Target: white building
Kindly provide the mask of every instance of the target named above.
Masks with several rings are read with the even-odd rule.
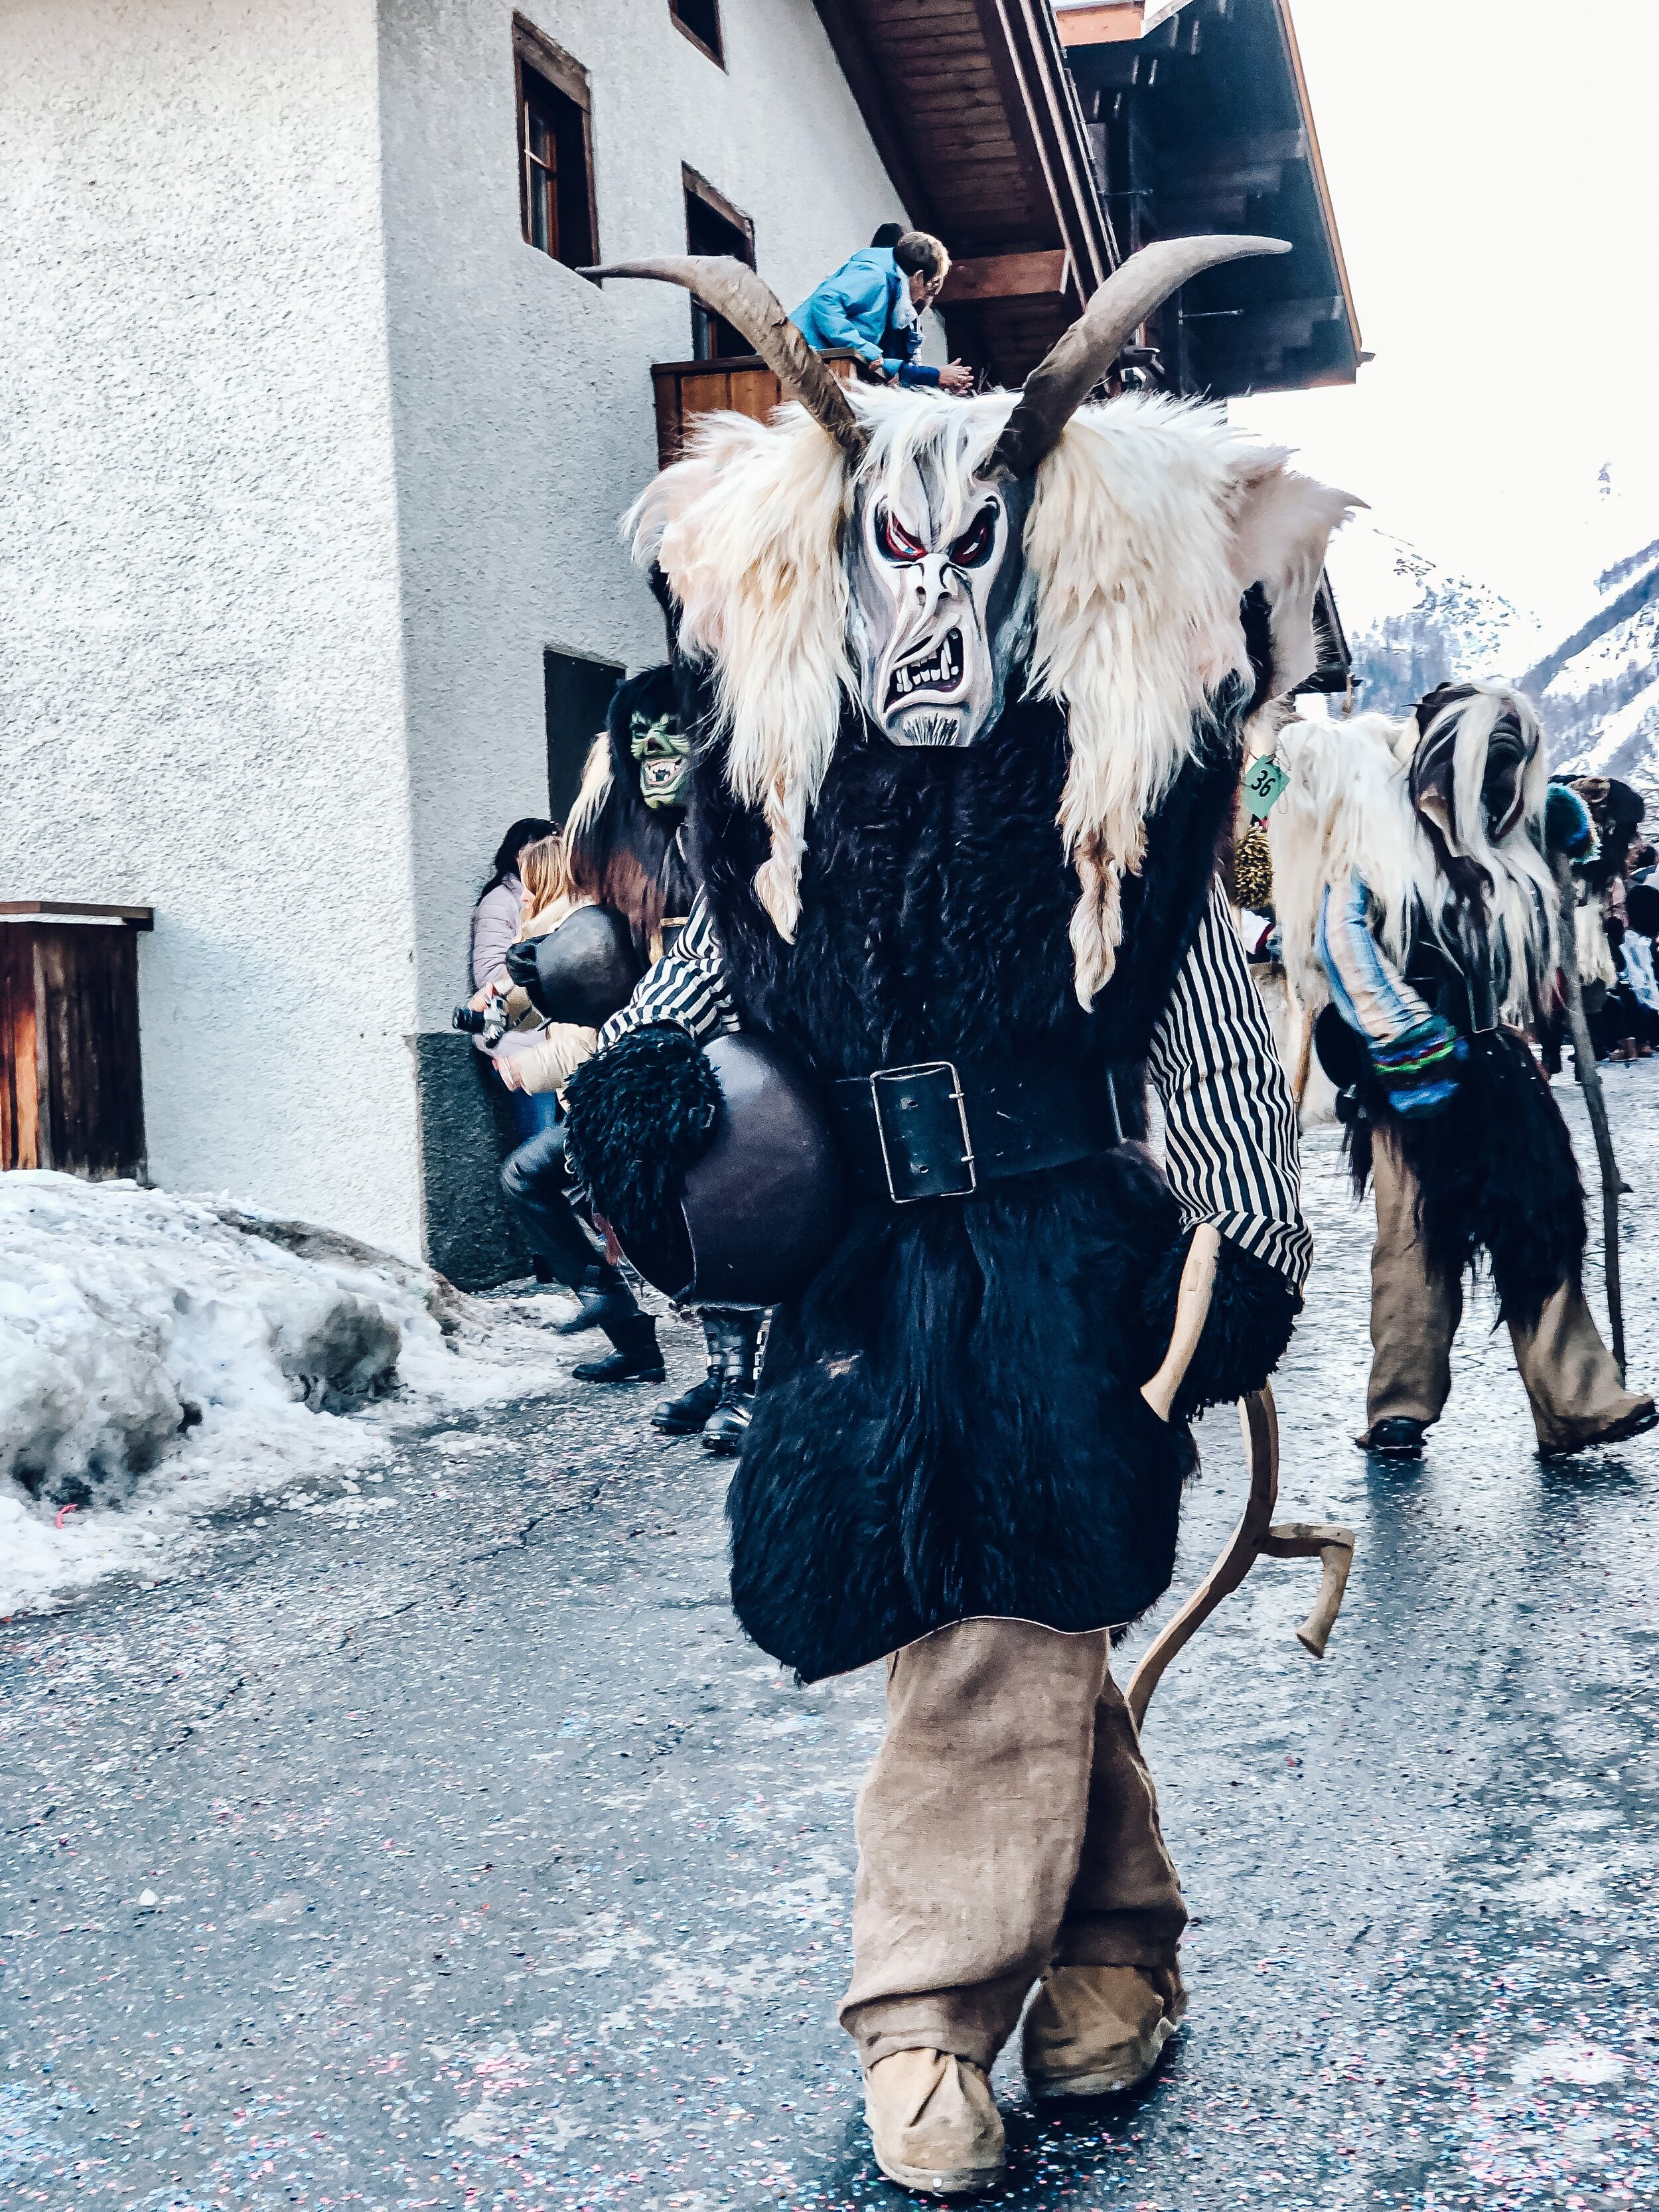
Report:
[[[751,221],[757,264],[788,302],[902,210],[811,0],[532,0],[532,18],[496,0],[9,0],[0,14],[0,282],[7,456],[0,665],[0,896],[154,904],[156,927],[142,945],[140,998],[149,1167],[163,1186],[222,1190],[488,1279],[496,1227],[485,1097],[448,1016],[465,988],[469,908],[507,821],[562,803],[615,675],[663,656],[661,617],[617,540],[617,517],[657,465],[649,364],[692,353],[690,301],[663,286],[593,286],[548,250],[539,150],[563,171],[551,213],[569,262],[684,248],[701,209]]]
[[[1296,252],[1215,272],[1161,319],[1170,381],[1224,393],[1352,375],[1359,343],[1285,0],[1062,1],[861,0],[0,0],[0,406],[9,439],[0,538],[0,898],[155,908],[137,957],[149,1172],[163,1186],[222,1191],[431,1260],[465,1285],[498,1279],[515,1264],[497,1201],[490,1087],[448,1017],[465,989],[469,912],[501,831],[519,815],[563,811],[616,676],[662,657],[660,616],[617,539],[617,519],[657,465],[651,365],[702,351],[690,299],[667,286],[589,283],[575,267],[661,251],[748,251],[787,305],[892,220],[938,231],[955,257],[944,301],[952,353],[1015,385],[1143,230],[1271,227]],[[1119,238],[1105,206],[1134,210]]]

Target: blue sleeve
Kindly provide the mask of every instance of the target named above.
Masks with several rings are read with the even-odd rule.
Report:
[[[939,368],[910,362],[902,365],[889,361],[885,365],[890,374],[896,370],[898,382],[904,386],[938,386],[939,380]]]
[[[1322,898],[1315,948],[1329,981],[1334,1002],[1345,1022],[1374,1048],[1388,1048],[1421,1027],[1431,1011],[1383,954],[1370,928],[1370,893],[1356,872],[1328,885]]]
[[[872,363],[881,360],[878,339],[885,319],[886,289],[878,273],[874,291],[854,280],[827,279],[813,293],[806,305],[816,330],[817,342],[824,348],[848,348]]]

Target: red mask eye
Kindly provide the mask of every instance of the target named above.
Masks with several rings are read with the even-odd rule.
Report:
[[[981,509],[968,530],[952,544],[950,550],[952,565],[967,568],[980,565],[988,557],[995,542],[996,507],[989,504]]]
[[[900,526],[884,507],[878,518],[877,534],[880,549],[888,558],[896,562],[908,563],[918,562],[925,557],[927,549]]]

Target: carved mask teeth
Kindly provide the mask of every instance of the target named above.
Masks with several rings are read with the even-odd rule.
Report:
[[[963,664],[963,646],[959,629],[953,627],[927,657],[912,659],[895,669],[890,680],[887,702],[889,708],[902,702],[919,690],[950,692],[960,684]]]

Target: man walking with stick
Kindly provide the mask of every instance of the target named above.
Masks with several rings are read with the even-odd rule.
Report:
[[[1488,1263],[1545,1457],[1561,1456],[1638,1434],[1659,1420],[1652,1398],[1628,1391],[1583,1299],[1584,1197],[1565,1122],[1519,1026],[1553,1000],[1563,951],[1559,880],[1545,850],[1547,779],[1536,717],[1524,696],[1494,684],[1440,686],[1403,723],[1375,714],[1306,732],[1271,834],[1286,959],[1304,1002],[1320,1009],[1316,1046],[1340,1095],[1356,1188],[1374,1184],[1378,1225],[1372,1266],[1372,1364],[1362,1447],[1385,1457],[1415,1458],[1450,1395],[1450,1349],[1462,1314],[1463,1276],[1483,1259]],[[1616,1172],[1603,1154],[1610,1252],[1616,1267]]]

